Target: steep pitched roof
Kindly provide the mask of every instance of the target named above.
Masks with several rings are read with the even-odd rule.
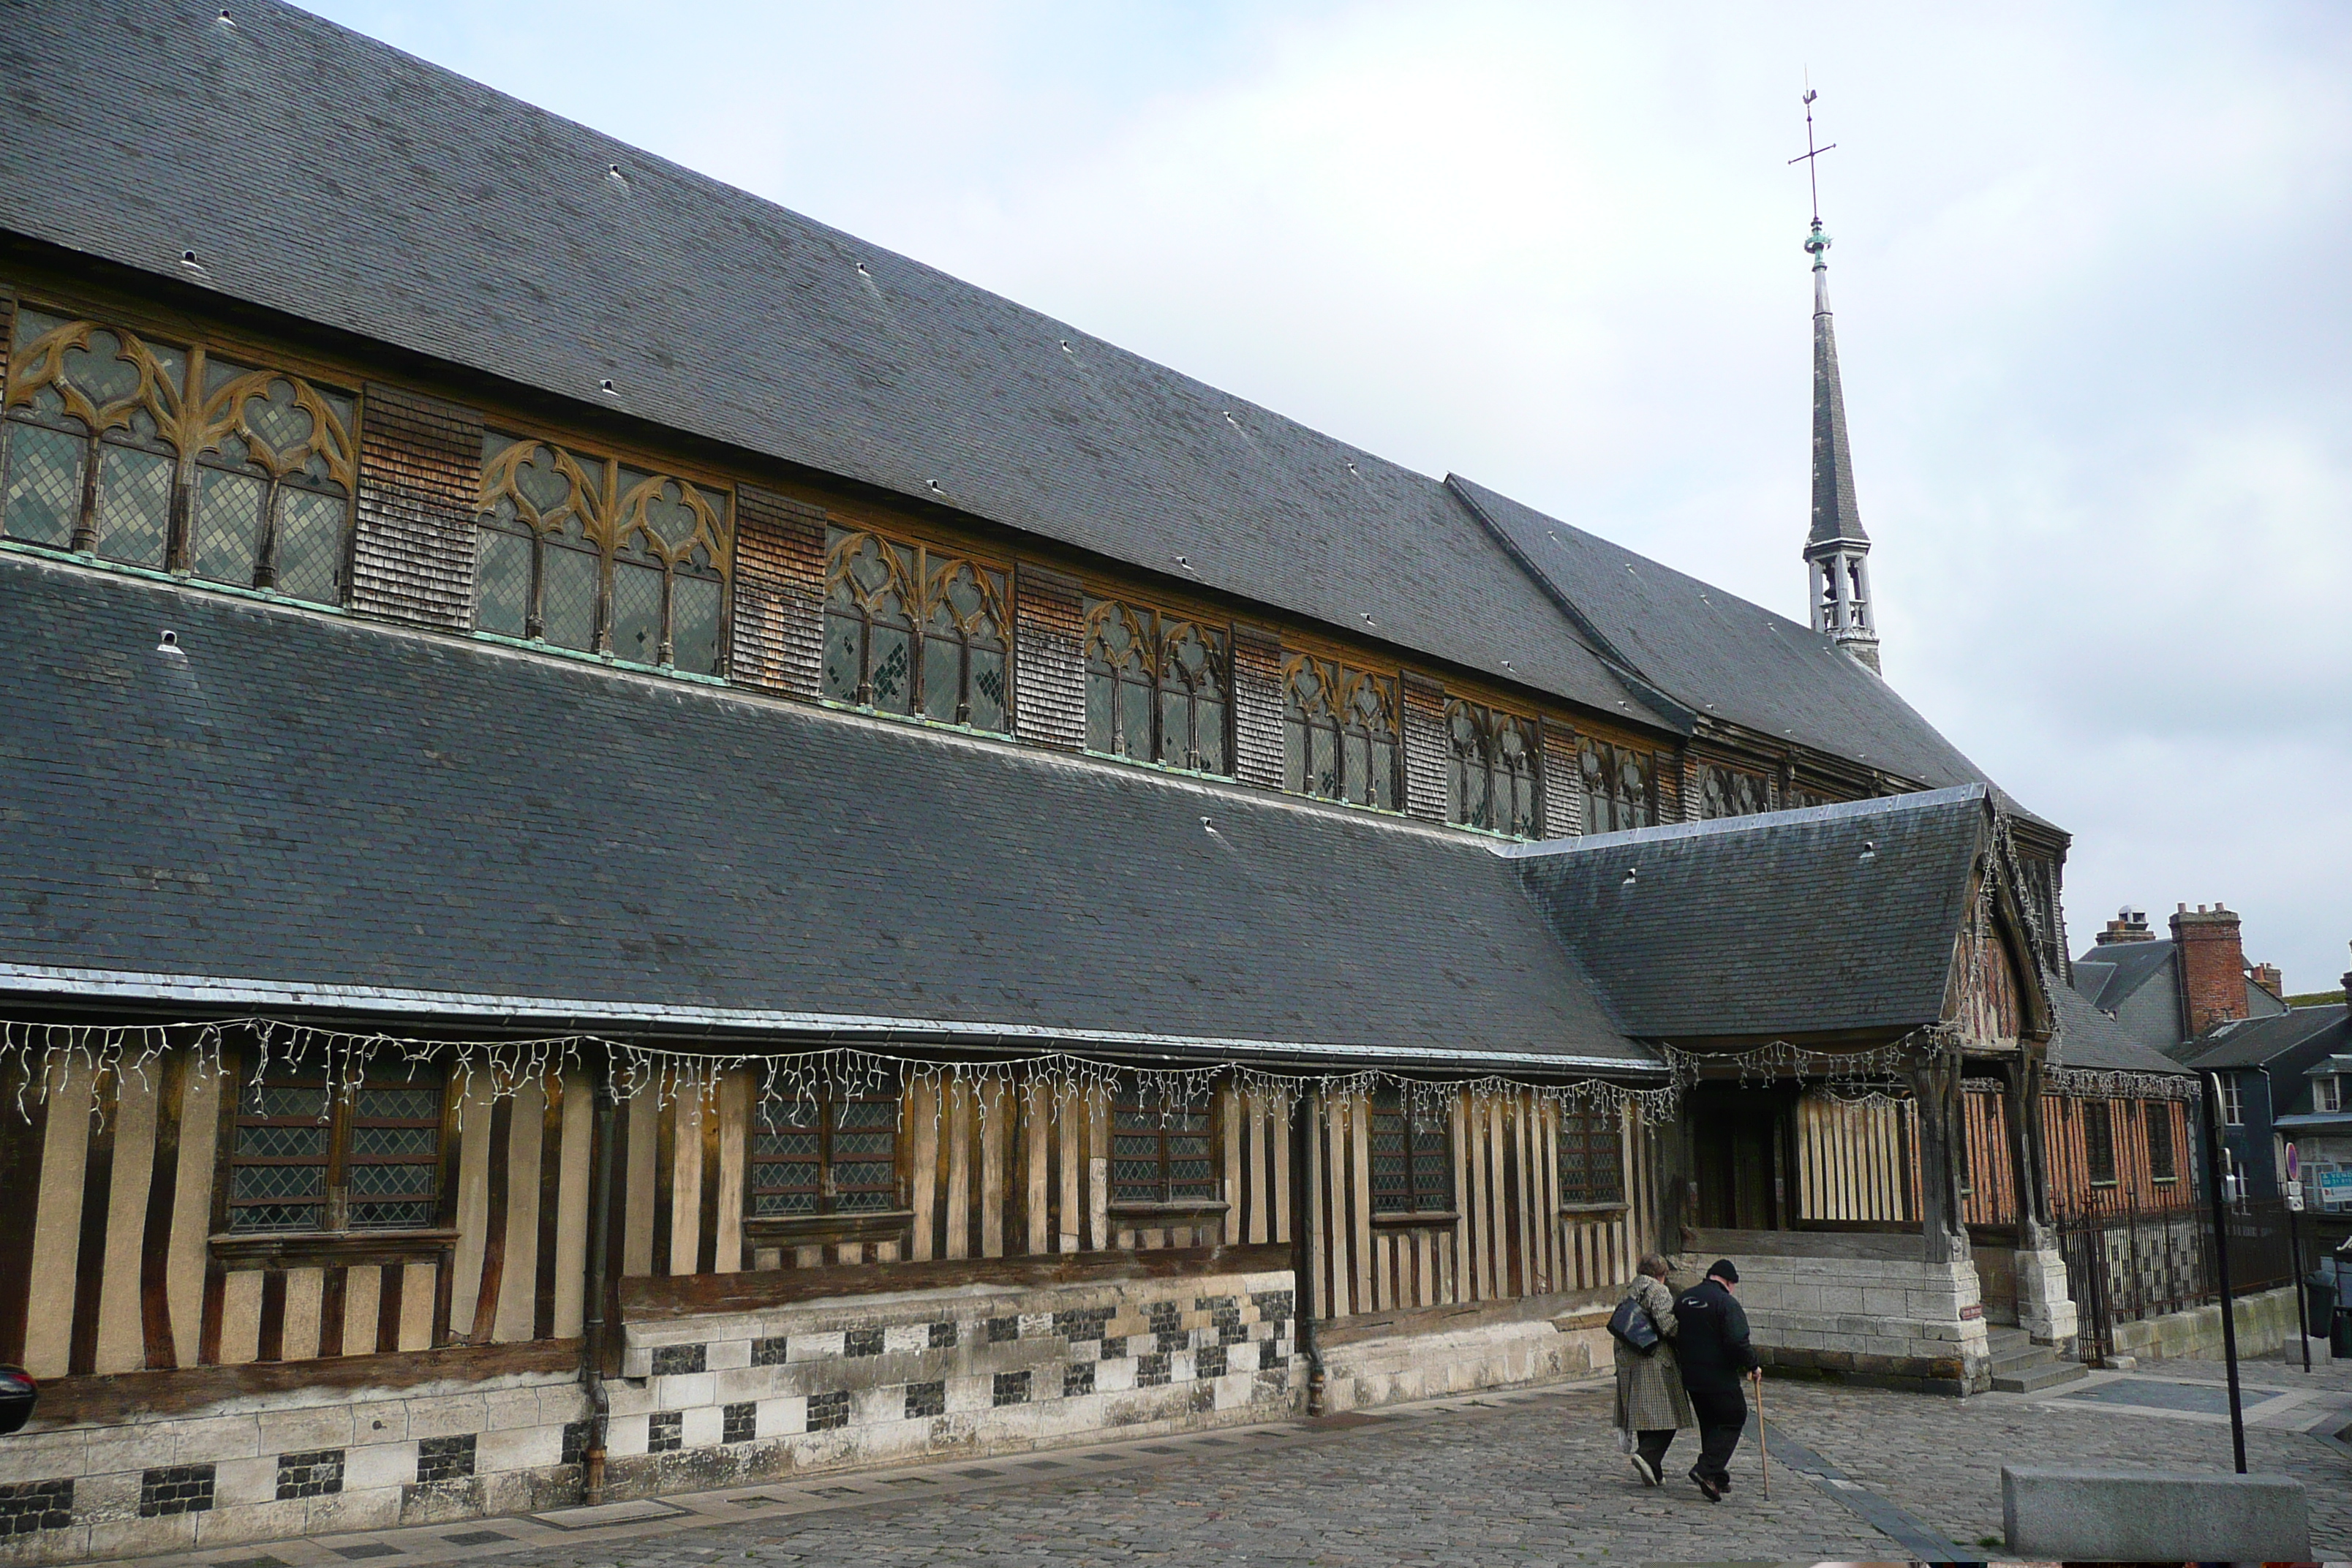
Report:
[[[1867,543],[1856,501],[1834,337],[1833,316],[1828,302],[1824,259],[1816,252],[1815,278],[1817,300],[1814,320],[1814,385],[1811,519],[1807,545],[1816,546],[1844,542]]]
[[[2074,987],[2053,982],[2048,988],[2059,1029],[2049,1052],[2050,1066],[2083,1070],[2124,1071],[2178,1076],[2192,1069],[2139,1042]]]
[[[245,0],[227,27],[196,0],[58,0],[10,16],[0,168],[0,223],[17,232],[556,394],[987,519],[1444,658],[1565,698],[1654,723],[1533,584],[1436,482],[1017,304],[271,0]]]
[[[1,732],[0,990],[229,999],[270,993],[363,1011],[433,1004],[442,1013],[635,1018],[858,1032],[890,1019],[913,1031],[1156,1041],[1176,1050],[1328,1048],[1446,1063],[1471,1054],[1655,1065],[1620,1034],[1499,858],[1474,837],[1351,811],[740,694],[0,554]],[[160,629],[174,630],[183,656],[158,651]]]
[[[1969,905],[1971,864],[1990,827],[1991,806],[1984,786],[1968,786],[1801,810],[1602,835],[1515,847],[1505,852],[1534,901],[1582,964],[1627,1032],[1639,1037],[1765,1037],[1921,1026],[1942,1019],[1955,942]]]
[[[1586,621],[1590,641],[1691,710],[1937,787],[1985,782],[1985,775],[1885,682],[1844,654],[1830,637],[1455,475],[1447,481],[1542,580]]]
[[[2229,1022],[2213,1026],[2187,1044],[2180,1054],[2187,1065],[2198,1070],[2263,1066],[2312,1047],[2323,1036],[2345,1024],[2347,1010],[2343,1003],[2294,1008],[2284,1014]]]
[[[2097,945],[2074,962],[2075,988],[2090,999],[2095,1008],[2112,1012],[2152,980],[2169,974],[2175,944],[2168,938],[2136,942],[2112,942]]]

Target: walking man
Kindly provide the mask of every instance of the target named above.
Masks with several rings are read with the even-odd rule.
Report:
[[[1748,1321],[1734,1294],[1739,1275],[1730,1259],[1717,1259],[1700,1284],[1681,1295],[1673,1307],[1679,1329],[1676,1341],[1681,1374],[1699,1426],[1702,1452],[1688,1476],[1710,1501],[1718,1501],[1730,1488],[1728,1464],[1748,1418],[1742,1380],[1759,1365],[1751,1346]]]

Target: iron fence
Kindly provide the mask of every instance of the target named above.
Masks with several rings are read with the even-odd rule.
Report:
[[[2219,1300],[2210,1213],[2187,1203],[2146,1209],[2126,1200],[2069,1215],[2058,1222],[2058,1239],[2078,1318],[2078,1342],[2084,1360],[2103,1358],[2115,1352],[2115,1324],[2148,1319]],[[2290,1285],[2298,1275],[2284,1199],[2242,1199],[2224,1215],[2233,1297]]]

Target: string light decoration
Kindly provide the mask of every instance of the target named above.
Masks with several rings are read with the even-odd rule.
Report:
[[[709,1103],[736,1074],[755,1079],[761,1106],[812,1105],[827,1091],[869,1094],[923,1087],[940,1117],[951,1088],[972,1097],[984,1120],[1006,1096],[1092,1099],[1119,1096],[1172,1117],[1204,1107],[1219,1086],[1271,1096],[1286,1109],[1296,1096],[1313,1093],[1345,1105],[1379,1089],[1397,1089],[1419,1114],[1432,1113],[1465,1096],[1475,1103],[1527,1099],[1570,1112],[1604,1110],[1654,1125],[1673,1118],[1682,1093],[1678,1081],[1643,1089],[1600,1078],[1546,1082],[1491,1074],[1459,1077],[1411,1075],[1376,1067],[1322,1073],[1279,1071],[1246,1063],[1219,1062],[1183,1067],[1141,1067],[1054,1050],[984,1060],[953,1060],[840,1046],[797,1051],[681,1050],[581,1034],[499,1041],[441,1039],[345,1031],[262,1016],[165,1024],[101,1025],[0,1022],[0,1068],[16,1068],[17,1112],[28,1119],[30,1102],[53,1104],[78,1076],[97,1105],[96,1084],[105,1076],[141,1078],[170,1049],[188,1053],[199,1071],[226,1076],[232,1040],[251,1049],[249,1080],[257,1083],[273,1068],[322,1067],[333,1083],[356,1086],[385,1058],[415,1069],[433,1061],[468,1081],[457,1114],[484,1089],[493,1101],[600,1053],[611,1063],[613,1091],[623,1101],[651,1096],[656,1108],[690,1097]]]
[[[2052,1068],[2044,1071],[2045,1090],[2071,1098],[2156,1100],[2202,1102],[2202,1085],[2191,1075],[2176,1076],[2127,1070]]]

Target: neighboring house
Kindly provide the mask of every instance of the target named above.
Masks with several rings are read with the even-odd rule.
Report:
[[[2296,1143],[2307,1203],[2340,1211],[2352,1208],[2352,1114],[2347,1114],[2347,1089],[2352,1089],[2352,1023],[2347,1023],[2347,1005],[2352,1004],[2352,973],[2347,973],[2345,1001],[2292,1008],[2283,1014],[2222,1023],[2176,1052],[2190,1068],[2217,1075],[2221,1084],[2223,1137],[2233,1171],[2242,1174],[2251,1195],[2273,1195],[2284,1190],[2286,1144]]]
[[[2239,915],[2220,905],[2192,910],[2183,902],[2170,920],[2170,937],[2155,934],[2144,911],[2126,907],[2096,937],[2095,946],[2074,962],[2073,985],[2140,1046],[2167,1054],[2218,1022],[2284,1014],[2278,970],[2270,965],[2248,965],[2243,955]]]

